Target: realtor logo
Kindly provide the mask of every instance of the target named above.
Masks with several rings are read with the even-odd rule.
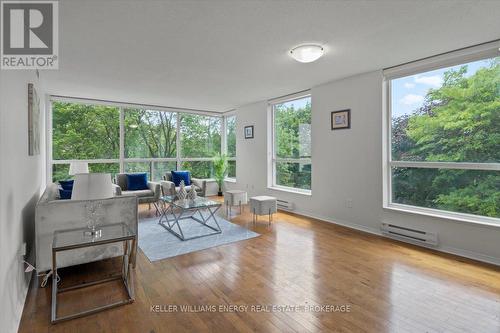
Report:
[[[1,1],[1,69],[58,69],[58,1],[7,1]]]

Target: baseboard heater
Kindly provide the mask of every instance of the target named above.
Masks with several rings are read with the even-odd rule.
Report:
[[[438,246],[438,234],[430,232],[406,227],[393,224],[385,223],[381,223],[381,230],[383,234],[400,240],[407,241],[414,243],[423,244],[434,246]]]
[[[288,201],[277,199],[277,208],[279,209],[291,211],[293,210],[293,203]]]

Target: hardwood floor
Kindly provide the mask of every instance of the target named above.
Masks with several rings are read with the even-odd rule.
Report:
[[[254,227],[247,207],[245,214],[233,218],[233,222],[263,234],[259,237],[151,263],[140,250],[134,274],[136,297],[135,303],[82,318],[54,325],[50,325],[50,286],[41,289],[33,278],[18,332],[310,332],[500,332],[500,268],[428,250],[297,215],[281,212],[276,215],[272,226],[268,228],[265,217]],[[83,292],[79,291],[60,301],[60,306],[70,311],[122,296],[115,288],[102,286]],[[92,279],[118,266],[116,259],[70,268],[61,272],[63,284]],[[349,306],[350,312],[323,312],[327,310],[341,310],[341,307],[312,311],[289,312],[283,311],[265,312],[250,305],[273,305],[306,306],[322,305]],[[246,311],[214,311],[225,305],[250,306]],[[139,210],[142,217],[154,216],[145,206]],[[182,312],[181,305],[190,306],[193,312]],[[179,306],[176,311],[168,305]],[[203,312],[200,306],[209,306]],[[154,312],[151,306],[158,306]]]

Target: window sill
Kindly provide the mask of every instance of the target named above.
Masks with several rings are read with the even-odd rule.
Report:
[[[286,192],[303,195],[307,196],[311,196],[312,194],[313,193],[309,190],[303,190],[285,187],[273,186],[268,186],[268,189],[279,191]]]
[[[224,181],[226,182],[235,183],[237,182],[236,179],[237,178],[225,178]]]
[[[440,218],[450,220],[468,223],[478,224],[479,225],[493,227],[500,227],[500,219],[496,218],[488,217],[483,217],[470,214],[450,212],[445,211],[436,209],[426,208],[408,205],[391,203],[391,204],[386,205],[382,208],[389,210],[407,213],[427,216],[436,218]]]

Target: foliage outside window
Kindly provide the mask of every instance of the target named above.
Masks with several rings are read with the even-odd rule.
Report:
[[[80,104],[72,103],[54,102],[52,107],[53,111],[52,125],[53,125],[52,139],[53,155],[53,160],[90,159],[108,159],[119,158],[119,123],[120,113],[119,108],[115,107]]]
[[[311,191],[311,98],[308,96],[272,105],[273,119],[273,144],[274,148],[273,159],[273,186],[292,188],[305,191]]]
[[[128,108],[61,101],[55,100],[52,105],[52,180],[56,181],[69,178],[69,164],[74,160],[83,160],[89,163],[90,172],[106,172],[114,175],[119,172],[147,172],[149,179],[159,181],[169,171],[179,169],[191,170],[193,177],[204,178],[213,177],[213,169],[212,156],[221,153],[222,125],[223,117],[154,110],[143,108]],[[123,139],[123,150],[121,153],[120,142]],[[179,132],[181,140],[176,139]],[[119,126],[123,126],[122,132]],[[119,136],[123,133],[123,138]]]
[[[500,58],[496,57],[390,80],[391,104],[391,157],[390,161],[391,203],[401,204],[461,213],[500,218]]]
[[[134,109],[126,108],[124,113],[125,147],[125,158],[159,158],[176,157],[176,139],[177,113],[142,109]]]
[[[181,141],[181,158],[211,158],[216,155],[221,153],[221,118],[194,114],[182,114],[181,117],[180,129]]]
[[[227,153],[226,153],[228,160],[228,165],[227,178],[236,178],[236,115],[226,116],[226,124],[225,128],[226,132],[226,139]]]

